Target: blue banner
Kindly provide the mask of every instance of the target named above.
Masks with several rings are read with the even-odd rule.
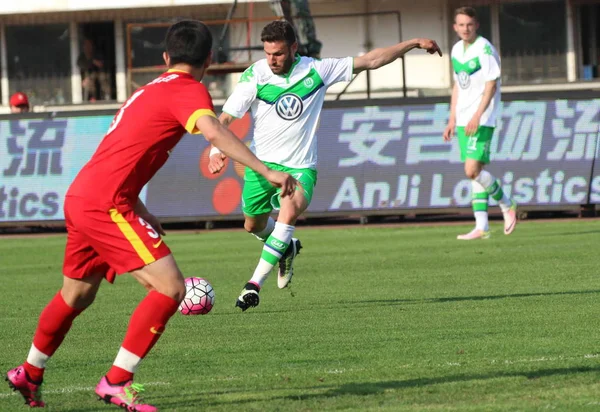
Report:
[[[93,153],[107,130],[113,116],[88,116],[87,117],[5,120],[0,122],[0,222],[13,221],[27,221],[64,220],[62,207],[66,191],[76,175]]]

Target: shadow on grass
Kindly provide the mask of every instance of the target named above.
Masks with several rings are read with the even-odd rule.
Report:
[[[549,292],[529,293],[506,294],[496,295],[474,296],[452,297],[431,298],[421,299],[397,299],[375,300],[366,300],[348,301],[338,302],[341,304],[364,305],[379,304],[395,305],[400,304],[435,303],[455,302],[468,301],[478,301],[503,299],[524,298],[547,296],[557,296],[580,295],[600,294],[600,290],[586,290],[582,291]]]
[[[160,402],[160,407],[169,410],[173,408],[196,404],[201,408],[231,405],[232,408],[255,403],[257,408],[261,404],[276,401],[316,401],[349,395],[354,396],[364,396],[377,395],[389,390],[399,390],[420,387],[424,387],[442,384],[490,380],[495,379],[521,377],[529,379],[535,379],[554,376],[569,375],[581,373],[600,373],[600,366],[588,367],[578,366],[569,368],[560,368],[540,369],[532,371],[500,371],[483,374],[473,374],[457,375],[401,380],[395,380],[375,382],[360,382],[344,384],[340,386],[322,385],[301,388],[285,387],[272,388],[271,391],[300,391],[304,393],[292,395],[278,396],[269,396],[265,394],[270,390],[261,390],[262,396],[254,396],[255,392],[241,391],[243,397],[251,396],[251,399],[230,400],[207,400],[207,396],[231,395],[240,391],[216,391],[212,393],[207,393],[194,397],[185,396],[178,401],[174,400],[170,402],[164,396],[165,402]],[[322,391],[319,393],[306,393],[305,392]]]
[[[417,299],[386,299],[364,300],[346,300],[318,304],[308,307],[297,307],[292,305],[278,306],[276,310],[251,310],[243,313],[243,316],[255,316],[275,314],[305,312],[312,312],[316,308],[338,310],[342,308],[358,308],[366,306],[384,306],[407,305],[471,301],[478,301],[537,297],[552,296],[587,295],[600,294],[600,290],[585,290],[581,291],[549,292],[527,293],[476,296],[470,296],[448,297]],[[237,310],[233,312],[221,312],[210,315],[212,316],[240,316],[241,312]]]

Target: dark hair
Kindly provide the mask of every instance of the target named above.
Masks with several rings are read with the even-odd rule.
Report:
[[[454,14],[454,18],[455,20],[458,15],[465,15],[469,17],[473,18],[478,21],[476,10],[472,7],[468,6],[464,6],[456,9]]]
[[[289,47],[297,41],[296,35],[293,27],[288,21],[284,20],[276,20],[266,25],[263,29],[261,33],[261,42],[266,42],[285,41]]]
[[[166,47],[166,51],[170,58],[170,64],[173,65],[181,63],[185,63],[198,68],[204,64],[212,48],[212,35],[207,26],[202,22],[194,20],[184,20],[170,26],[167,32],[165,41]]]

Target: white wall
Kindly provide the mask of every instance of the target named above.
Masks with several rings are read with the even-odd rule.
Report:
[[[411,89],[442,89],[443,94],[450,88],[449,43],[448,35],[449,31],[446,4],[445,0],[420,0],[416,1],[398,0],[345,0],[343,10],[339,2],[314,0],[310,3],[312,15],[323,15],[374,12],[399,12],[401,17],[400,29],[396,14],[374,15],[369,17],[315,18],[317,37],[323,44],[321,57],[335,57],[356,56],[373,48],[390,46],[398,42],[419,37],[428,37],[436,40],[444,53],[444,57],[431,56],[420,50],[414,50],[408,53],[405,59],[407,87]],[[402,89],[402,75],[401,60],[371,72],[371,90]],[[366,73],[362,72],[348,89],[348,93],[366,91]],[[256,4],[253,10],[254,17],[272,17],[273,15],[267,4]],[[260,45],[260,31],[267,22],[254,22],[252,33],[253,45]],[[246,39],[245,28],[238,26],[232,32],[232,39]],[[248,5],[242,5],[236,13],[236,17],[248,17]],[[339,84],[330,88],[329,92],[333,94],[342,90],[346,84]],[[265,56],[260,52],[252,53],[253,59],[259,59]],[[366,42],[370,36],[371,46],[367,47]]]
[[[118,9],[131,8],[159,7],[180,6],[211,4],[225,4],[232,3],[232,0],[104,0],[100,1],[90,0],[22,0],[16,1],[0,0],[0,14],[32,13],[47,12],[77,11],[86,10]],[[239,3],[245,3],[251,0],[238,0]],[[255,3],[265,2],[269,0],[256,0]]]

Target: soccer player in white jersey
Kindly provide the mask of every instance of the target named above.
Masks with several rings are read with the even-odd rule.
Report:
[[[488,220],[488,200],[490,196],[499,203],[504,219],[504,232],[507,236],[512,233],[517,222],[516,205],[503,191],[499,182],[483,167],[490,162],[490,146],[500,106],[500,59],[494,47],[488,40],[477,34],[479,26],[475,10],[471,7],[460,7],[455,12],[453,28],[461,39],[452,48],[451,56],[455,82],[451,99],[451,110],[448,124],[443,135],[444,141],[450,141],[456,130],[466,176],[472,181],[472,206],[476,221],[476,227],[470,232],[456,237],[460,240],[486,239],[490,236]]]
[[[254,136],[251,148],[258,158],[275,170],[286,171],[296,178],[300,184],[292,200],[280,197],[278,191],[259,175],[246,168],[242,200],[245,219],[244,228],[264,242],[260,259],[252,277],[246,284],[236,302],[243,311],[259,304],[259,291],[274,266],[279,262],[278,288],[286,288],[293,275],[293,260],[301,248],[300,241],[292,237],[297,219],[310,204],[317,178],[317,144],[315,135],[327,87],[333,84],[351,80],[353,74],[368,69],[376,69],[392,62],[411,50],[417,48],[423,49],[432,54],[441,52],[436,42],[428,39],[415,39],[399,43],[393,46],[375,49],[359,57],[333,58],[316,59],[297,55],[298,44],[293,27],[287,21],[279,20],[267,24],[261,33],[266,58],[256,62],[243,73],[234,91],[225,103],[219,120],[226,126],[250,110],[254,121]],[[224,156],[213,147],[208,168],[213,173],[219,172],[224,165]],[[270,216],[274,208],[279,210],[277,222]]]

